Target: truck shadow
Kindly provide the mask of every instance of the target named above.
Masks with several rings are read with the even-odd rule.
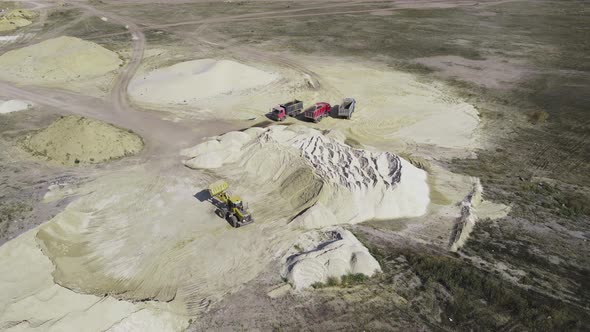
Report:
[[[304,112],[301,112],[294,117],[296,119],[299,121],[309,122],[313,122],[312,121],[306,118],[304,114],[306,112],[302,111]]]
[[[330,110],[329,114],[331,118],[339,119],[338,113],[339,107],[341,105],[333,105]]]
[[[206,189],[204,189],[194,194],[193,197],[194,197],[201,202],[208,201],[212,199],[212,198],[208,190]]]
[[[266,113],[265,116],[268,120],[272,121],[271,123],[272,125],[272,122],[279,122],[275,120],[271,115],[271,113]]]

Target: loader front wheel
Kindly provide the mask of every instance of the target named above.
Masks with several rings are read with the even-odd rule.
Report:
[[[229,218],[230,223],[232,227],[237,228],[239,226],[238,223],[237,217],[235,215],[231,215]]]

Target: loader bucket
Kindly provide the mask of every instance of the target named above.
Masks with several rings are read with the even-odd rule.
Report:
[[[208,190],[209,188],[209,192],[212,197],[217,195],[223,192],[229,188],[229,184],[225,181],[223,180],[219,180],[209,185]]]

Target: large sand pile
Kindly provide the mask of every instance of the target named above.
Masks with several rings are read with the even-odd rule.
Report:
[[[282,275],[292,284],[295,289],[302,289],[310,286],[317,282],[324,283],[330,278],[337,278],[349,274],[363,274],[370,277],[376,272],[381,271],[381,267],[375,258],[371,255],[366,247],[349,231],[339,227],[331,230],[323,231],[314,231],[304,234],[295,246],[304,252],[297,253],[288,253]]]
[[[39,155],[65,165],[73,165],[81,163],[98,163],[135,154],[143,149],[143,141],[138,135],[103,122],[78,116],[66,116],[55,121],[48,127],[25,138],[24,146],[35,155]]]
[[[17,9],[11,11],[0,17],[0,32],[12,31],[25,26],[32,24],[31,20],[38,16],[37,13],[29,10],[21,9]]]
[[[3,80],[26,84],[58,84],[104,77],[105,75],[118,69],[122,62],[117,54],[97,44],[72,37],[64,37],[44,41],[40,43],[4,53],[0,57],[0,80]]]
[[[128,90],[129,94],[134,100],[139,102],[159,105],[164,104],[194,104],[208,98],[224,95],[234,94],[269,84],[276,79],[276,75],[233,61],[227,60],[201,59],[179,63],[168,67],[154,70],[144,75],[137,75],[130,83]]]
[[[210,140],[183,152],[188,158],[184,164],[191,168],[216,170],[224,177],[239,179],[243,186],[256,186],[255,194],[268,193],[267,199],[275,204],[296,209],[300,214],[296,222],[310,228],[346,223],[354,223],[376,218],[385,219],[419,216],[425,213],[429,200],[429,189],[426,183],[426,173],[396,155],[387,152],[381,153],[355,149],[334,138],[325,136],[319,131],[302,126],[275,126],[267,129],[251,128],[244,132],[233,132]]]

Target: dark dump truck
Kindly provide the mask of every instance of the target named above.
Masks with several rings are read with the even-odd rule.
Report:
[[[350,119],[355,108],[356,102],[357,101],[353,98],[345,98],[339,106],[337,115],[340,117]]]
[[[318,122],[320,121],[325,117],[329,116],[331,110],[331,106],[329,103],[325,102],[319,102],[307,109],[304,113],[305,118],[310,120],[314,122]]]
[[[272,108],[270,114],[271,118],[277,121],[281,121],[285,120],[289,116],[294,117],[300,114],[300,113],[303,108],[303,102],[296,99],[284,104],[280,104]]]

